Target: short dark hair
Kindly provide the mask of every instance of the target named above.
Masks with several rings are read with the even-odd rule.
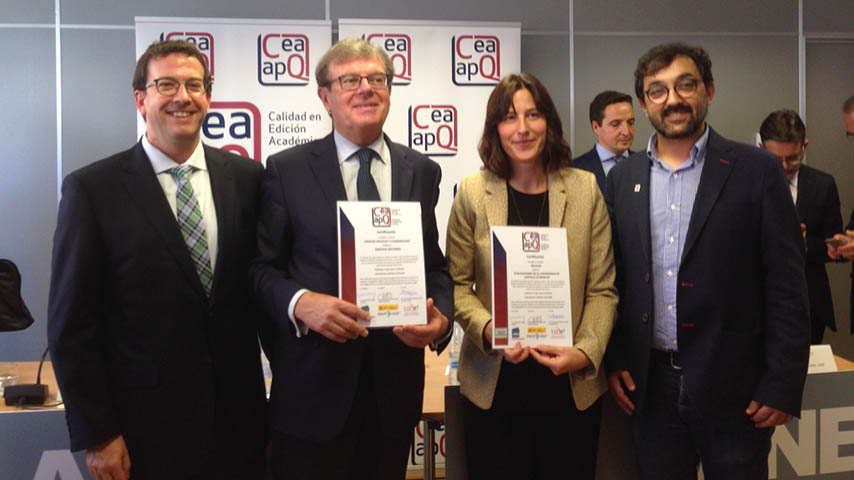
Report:
[[[498,125],[513,107],[513,95],[520,90],[528,90],[533,98],[536,108],[546,121],[547,130],[545,144],[541,158],[545,172],[553,172],[564,166],[569,166],[571,162],[571,149],[563,137],[562,124],[555,106],[547,90],[536,77],[528,73],[506,75],[493,90],[488,100],[483,132],[478,149],[483,164],[483,168],[504,179],[509,179],[512,175],[512,166],[502,146],[498,133]]]
[[[787,109],[781,109],[773,112],[766,117],[762,123],[759,131],[762,142],[769,141],[803,143],[806,137],[806,129],[804,123],[795,111]]]
[[[635,93],[641,103],[645,103],[643,87],[643,81],[646,76],[652,75],[670,65],[676,57],[682,55],[690,58],[696,66],[705,85],[712,85],[714,81],[711,68],[712,64],[709,55],[702,47],[689,45],[679,42],[656,45],[639,58],[634,74],[635,80]]]
[[[851,96],[844,101],[842,105],[842,109],[843,113],[847,114],[851,114],[854,110],[854,95]]]
[[[601,125],[603,121],[606,107],[613,104],[626,102],[632,105],[632,98],[630,95],[623,93],[609,90],[599,93],[592,101],[589,108],[589,118],[591,123],[595,121],[597,124]]]
[[[207,92],[210,93],[212,88],[211,76],[207,62],[205,58],[194,44],[185,40],[167,40],[153,42],[138,59],[134,73],[132,83],[133,89],[143,91],[146,89],[149,62],[153,59],[160,58],[174,53],[183,54],[197,59],[201,64],[204,70],[203,79]]]

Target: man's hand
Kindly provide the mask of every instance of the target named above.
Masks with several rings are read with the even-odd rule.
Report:
[[[806,227],[805,223],[800,223],[800,225],[802,236],[804,241],[806,241],[807,228]]]
[[[612,397],[618,406],[628,415],[632,415],[635,409],[635,406],[626,393],[626,389],[630,392],[634,392],[636,388],[635,384],[631,375],[627,370],[618,370],[608,374],[608,379],[609,389]]]
[[[332,296],[309,291],[302,295],[297,302],[294,309],[294,316],[312,330],[335,342],[344,343],[345,341],[368,336],[368,330],[355,320],[370,321],[370,315],[353,304]]]
[[[792,419],[792,415],[786,413],[773,407],[766,405],[762,405],[753,399],[745,411],[748,416],[750,416],[756,428],[762,428],[773,427],[785,424]]]
[[[450,324],[448,318],[444,315],[434,306],[432,297],[426,300],[426,309],[428,317],[428,323],[425,325],[407,325],[394,327],[392,331],[403,343],[410,347],[422,349],[429,344],[446,333]]]
[[[86,464],[90,474],[95,480],[130,480],[130,473],[131,463],[126,445],[121,434],[119,436],[100,444],[89,447],[86,451]]]
[[[838,233],[833,236],[834,239],[840,240],[843,243],[837,248],[829,244],[827,245],[828,251],[828,256],[833,259],[838,259],[842,257],[850,260],[854,259],[854,231],[850,230],[846,230],[845,234]]]
[[[538,345],[529,352],[537,362],[549,368],[555,376],[570,372],[574,372],[585,368],[591,364],[589,357],[584,352],[573,347],[564,347],[548,345]]]

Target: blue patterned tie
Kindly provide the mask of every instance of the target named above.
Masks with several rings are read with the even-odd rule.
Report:
[[[190,177],[196,168],[190,165],[185,164],[172,168],[170,172],[177,183],[176,202],[178,223],[182,234],[201,282],[207,295],[210,296],[212,284],[212,271],[205,226],[197,199],[190,181]]]
[[[370,148],[363,148],[355,152],[359,160],[359,169],[357,179],[357,191],[359,200],[379,201],[380,197],[374,180],[370,172],[371,161],[374,153]]]

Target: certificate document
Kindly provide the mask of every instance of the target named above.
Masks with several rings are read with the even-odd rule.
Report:
[[[354,304],[371,314],[371,321],[364,325],[370,328],[427,323],[425,271],[420,202],[354,202],[338,201],[339,297]]]
[[[560,346],[572,346],[572,321],[570,295],[569,263],[565,229],[527,226],[491,226],[492,252],[492,317],[493,349],[513,348],[518,341],[523,347],[544,344]]]

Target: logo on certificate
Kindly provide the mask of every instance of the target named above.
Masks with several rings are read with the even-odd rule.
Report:
[[[535,232],[522,232],[522,246],[523,252],[540,252],[540,238],[539,233]]]
[[[372,207],[372,225],[375,227],[391,227],[391,209],[388,207]]]
[[[513,339],[519,339],[520,337],[520,329],[517,327],[515,327],[511,329],[511,334]]]

